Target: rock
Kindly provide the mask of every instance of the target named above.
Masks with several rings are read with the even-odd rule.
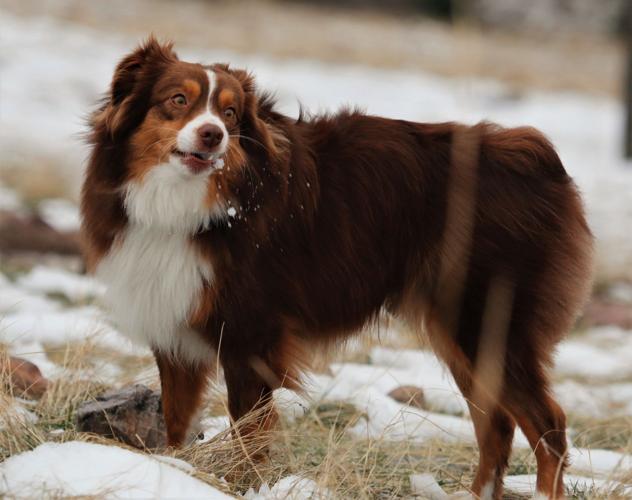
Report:
[[[1,371],[7,371],[10,376],[11,384],[13,388],[18,390],[23,395],[34,398],[40,398],[48,388],[49,382],[42,374],[38,367],[34,364],[24,359],[16,357],[9,357],[1,359],[0,364],[6,360],[6,366],[0,366]]]
[[[40,217],[33,215],[22,215],[6,210],[0,210],[0,252],[6,253],[23,252],[54,253],[65,255],[81,255],[78,232],[59,232],[44,222]]]
[[[162,410],[160,393],[152,390],[143,385],[138,384],[117,390],[109,391],[97,397],[95,401],[90,401],[83,404],[76,411],[76,426],[79,431],[92,433],[116,439],[138,448],[145,449],[163,448],[166,444],[166,429]]]
[[[415,386],[407,385],[398,387],[389,392],[388,396],[397,401],[417,408],[424,409],[425,407],[425,400],[423,390]]]

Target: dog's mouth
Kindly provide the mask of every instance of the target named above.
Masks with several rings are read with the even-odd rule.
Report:
[[[213,153],[193,151],[191,152],[187,152],[176,149],[174,149],[172,153],[179,158],[184,165],[193,173],[199,173],[209,168],[219,169],[223,167],[223,153]]]

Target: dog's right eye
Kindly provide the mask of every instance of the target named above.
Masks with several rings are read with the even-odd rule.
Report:
[[[177,94],[171,97],[171,102],[175,105],[181,107],[186,106],[187,102],[187,101],[186,97],[182,94]]]

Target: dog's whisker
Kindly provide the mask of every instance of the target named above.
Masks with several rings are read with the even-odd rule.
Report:
[[[259,141],[258,141],[253,138],[247,136],[236,134],[232,134],[228,137],[235,138],[239,138],[243,139],[248,140],[260,146],[267,151],[270,152],[270,149],[265,145]]]
[[[170,138],[160,138],[146,146],[141,153],[138,154],[139,157],[143,157],[151,148],[164,142],[168,142],[168,144],[175,146],[175,142],[173,138],[169,137]]]

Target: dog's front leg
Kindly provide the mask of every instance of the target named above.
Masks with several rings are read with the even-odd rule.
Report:
[[[269,438],[267,431],[271,429],[277,420],[277,416],[272,403],[272,390],[278,385],[266,375],[266,367],[259,358],[252,357],[248,359],[227,358],[222,361],[228,393],[228,406],[233,425],[233,436],[248,458],[256,462],[266,458]]]
[[[154,350],[154,355],[159,369],[162,392],[162,405],[167,431],[167,445],[179,448],[184,442],[192,419],[200,405],[205,388],[206,388],[211,364],[193,363],[176,360],[172,356]]]

